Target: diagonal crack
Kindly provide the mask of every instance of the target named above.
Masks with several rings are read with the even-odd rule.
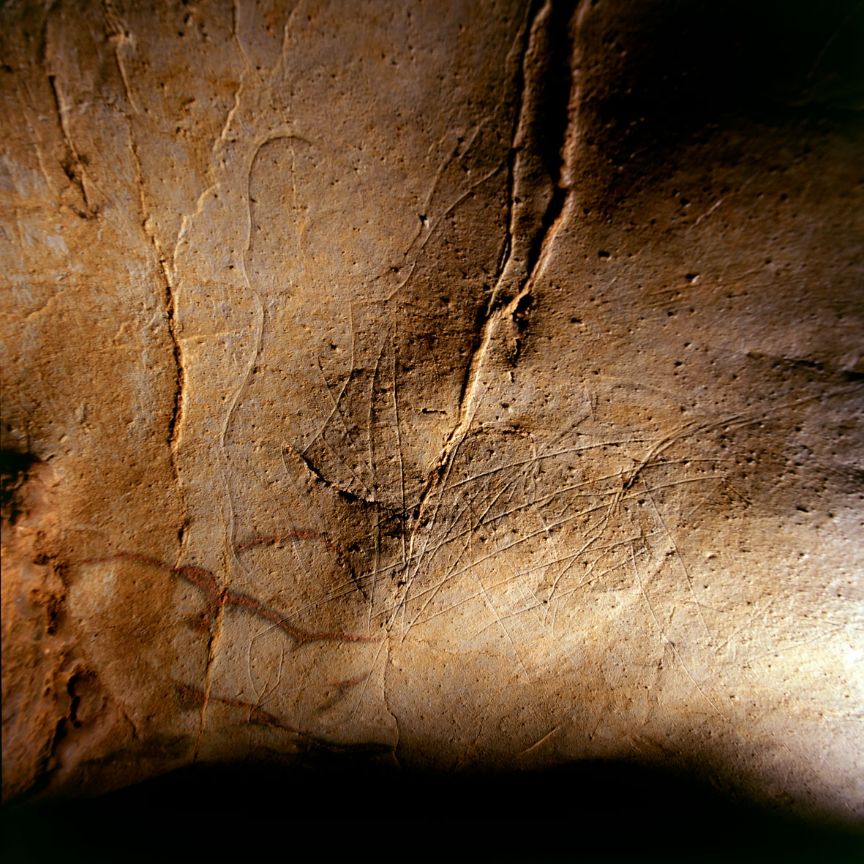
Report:
[[[171,348],[174,372],[173,394],[167,425],[166,436],[173,476],[184,501],[182,520],[178,532],[181,555],[189,517],[180,475],[177,452],[182,423],[186,375],[182,349],[178,333],[177,299],[171,265],[163,250],[153,226],[151,213],[146,198],[143,167],[131,115],[124,112],[129,138],[129,147],[134,168],[134,179],[138,194],[142,230],[153,251],[162,285],[161,304]],[[104,5],[106,16],[106,37],[114,46],[115,62],[124,87],[127,102],[134,114],[139,113],[120,52],[123,45],[131,43],[131,37],[122,21],[116,15],[107,1]]]
[[[135,181],[139,197],[139,204],[142,231],[153,250],[161,280],[163,292],[161,303],[167,326],[173,360],[175,380],[172,403],[167,426],[166,442],[170,448],[172,466],[176,482],[180,484],[176,453],[181,427],[186,374],[182,349],[178,334],[177,309],[177,299],[170,266],[153,228],[150,211],[146,201],[143,168],[131,120],[127,115],[130,150],[135,170]]]
[[[332,491],[340,497],[349,502],[363,504],[375,507],[380,507],[391,512],[400,513],[400,509],[388,507],[376,499],[363,496],[328,478],[322,470],[312,459],[292,446],[288,445],[283,448],[283,452],[290,452],[304,467],[317,483]]]
[[[75,212],[83,219],[94,219],[98,211],[91,201],[87,189],[84,163],[71,136],[67,116],[68,112],[56,74],[49,74],[48,79],[60,130],[63,139],[66,155],[61,166],[67,178],[77,190],[83,204],[83,209],[75,208]]]
[[[393,720],[395,727],[395,739],[392,744],[391,754],[393,759],[397,766],[401,768],[398,756],[398,752],[402,735],[400,722],[396,714],[391,707],[388,697],[388,690],[389,684],[388,675],[392,662],[391,654],[392,648],[388,637],[387,644],[387,654],[384,662],[382,694],[385,708],[387,712]]]
[[[163,288],[162,306],[171,345],[175,375],[174,395],[168,421],[166,441],[169,447],[175,480],[180,484],[176,455],[176,451],[181,425],[184,389],[186,376],[181,345],[178,336],[177,309],[177,298],[168,258],[164,253],[152,223],[152,215],[146,199],[143,166],[137,142],[132,118],[127,110],[124,114],[129,138],[129,146],[134,168],[142,230],[154,253]],[[125,23],[116,12],[110,0],[102,0],[105,38],[113,47],[115,65],[123,85],[126,101],[133,114],[140,115],[140,109],[134,97],[122,51],[127,46],[134,46],[135,40]]]
[[[219,603],[216,612],[215,621],[211,621],[206,654],[206,664],[204,672],[204,688],[195,747],[192,762],[198,761],[202,741],[206,727],[206,717],[212,690],[212,674],[217,652],[217,648],[222,635],[225,610],[225,603]]]
[[[169,336],[171,342],[175,373],[174,395],[171,413],[169,417],[167,433],[167,443],[171,450],[175,476],[179,483],[178,469],[176,462],[176,451],[180,430],[185,380],[186,375],[183,360],[181,347],[177,332],[177,309],[176,294],[172,284],[164,257],[159,255],[159,250],[154,237],[150,236],[156,251],[160,269],[163,277],[164,289],[164,308]]]
[[[420,523],[427,502],[445,474],[479,407],[480,374],[499,325],[524,308],[563,221],[564,208],[570,191],[569,161],[576,132],[571,113],[574,84],[574,48],[571,23],[580,26],[587,3],[545,1],[532,3],[527,20],[517,82],[516,118],[509,158],[507,225],[502,255],[493,289],[478,324],[460,395],[458,418],[422,491],[414,528]]]

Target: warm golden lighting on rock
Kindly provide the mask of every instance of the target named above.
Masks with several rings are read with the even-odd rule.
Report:
[[[479,771],[507,778],[607,759],[682,771],[781,810],[858,824],[864,817],[864,466],[862,462],[864,266],[863,14],[855,3],[494,2],[33,2],[3,4],[2,130],[3,790],[7,802],[109,793],[181,768],[252,761],[302,775],[315,760],[362,760],[390,777],[430,770],[437,781]]]

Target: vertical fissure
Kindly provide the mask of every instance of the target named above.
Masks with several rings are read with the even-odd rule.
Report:
[[[526,28],[526,34],[518,78],[517,114],[509,157],[507,221],[507,233],[495,283],[483,314],[479,317],[460,395],[457,422],[446,441],[439,459],[420,498],[424,500],[440,478],[457,444],[467,431],[475,410],[480,371],[498,324],[516,313],[526,294],[530,293],[538,271],[560,224],[569,189],[566,179],[566,162],[572,135],[570,107],[574,83],[572,22],[579,3],[547,1],[533,4]]]
[[[60,130],[63,139],[66,155],[61,166],[66,176],[78,191],[83,205],[83,210],[74,208],[77,215],[85,219],[92,219],[97,215],[97,211],[91,201],[86,187],[84,163],[71,136],[68,124],[66,108],[56,74],[48,74],[48,79]]]
[[[172,407],[168,422],[167,437],[167,442],[174,459],[180,428],[180,424],[185,383],[185,370],[183,362],[182,352],[177,331],[177,308],[176,293],[174,289],[164,260],[159,256],[159,266],[163,277],[164,287],[164,311],[166,318],[168,332],[171,343],[175,374],[174,394]],[[158,254],[158,248],[154,241],[154,246]]]
[[[153,251],[158,275],[162,290],[160,304],[165,321],[172,359],[173,375],[172,395],[168,415],[165,441],[168,448],[173,477],[184,503],[182,517],[177,533],[179,546],[178,561],[182,551],[189,520],[189,516],[182,487],[177,454],[181,426],[186,380],[186,373],[181,345],[178,332],[177,297],[171,270],[167,259],[151,223],[151,215],[145,195],[143,166],[135,137],[132,119],[127,112],[125,117],[129,139],[129,148],[134,168],[142,231]],[[115,56],[123,81],[130,107],[137,113],[128,82],[115,46]]]
[[[570,111],[574,85],[574,50],[571,22],[579,26],[584,3],[545,1],[532,4],[525,24],[525,40],[516,81],[517,92],[513,138],[509,154],[507,220],[506,235],[494,285],[483,313],[479,316],[460,394],[456,423],[450,432],[420,494],[409,539],[407,561],[413,560],[416,533],[433,498],[434,489],[445,484],[459,447],[466,436],[479,406],[482,368],[499,324],[509,318],[517,320],[524,299],[530,296],[535,278],[561,225],[569,190],[567,164],[574,132]],[[405,572],[403,603],[412,580]],[[435,515],[441,504],[441,494],[433,506]],[[561,79],[550,82],[557,70]],[[550,140],[549,129],[555,131],[555,138]]]
[[[133,131],[131,122],[128,118],[130,149],[135,167],[142,230],[153,250],[162,286],[161,304],[171,348],[174,373],[173,395],[167,423],[166,442],[170,451],[175,480],[180,482],[176,453],[182,421],[182,412],[186,375],[181,344],[178,336],[177,303],[176,292],[167,260],[150,223],[150,215],[145,198],[143,170]]]

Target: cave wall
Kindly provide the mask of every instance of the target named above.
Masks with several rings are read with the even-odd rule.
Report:
[[[3,184],[3,795],[101,792],[196,761],[301,760],[312,751],[363,751],[404,766],[529,768],[600,756],[693,765],[766,797],[860,819],[862,795],[862,311],[862,73],[858,52],[864,21],[853,5],[572,2],[282,2],[110,3],[8,2],[2,9]]]

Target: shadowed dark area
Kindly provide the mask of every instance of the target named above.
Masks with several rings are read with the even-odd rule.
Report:
[[[190,767],[98,798],[11,805],[3,809],[3,857],[6,862],[225,861],[345,861],[353,858],[414,861],[773,861],[854,862],[864,856],[864,831],[796,818],[737,798],[689,775],[632,764],[591,761],[538,772],[447,776],[394,769],[342,754],[290,768],[259,764]]]
[[[584,30],[567,29],[577,7],[577,0],[555,3],[550,14],[548,55],[540,66],[544,83],[539,95],[534,133],[540,143],[539,151],[543,167],[558,187],[542,219],[530,256],[528,271],[534,271],[543,248],[543,241],[563,211],[567,193],[563,187],[561,143],[567,139],[568,124],[578,119],[580,160],[576,170],[584,172],[585,178],[574,184],[580,197],[579,205],[586,219],[578,226],[580,243],[584,238],[603,237],[603,245],[590,248],[590,263],[573,278],[575,288],[525,294],[512,311],[515,337],[510,363],[515,368],[530,335],[538,346],[545,333],[535,322],[560,298],[562,320],[567,321],[569,309],[564,303],[572,303],[571,325],[582,325],[583,320],[620,339],[621,351],[633,352],[633,375],[645,377],[646,387],[657,375],[649,362],[654,355],[665,357],[673,368],[684,367],[680,373],[672,372],[668,378],[656,377],[658,382],[671,381],[676,373],[684,377],[688,372],[678,342],[705,342],[705,359],[688,361],[694,365],[693,391],[708,381],[707,396],[700,397],[711,410],[711,399],[716,398],[718,412],[726,392],[735,394],[747,390],[742,381],[753,381],[753,401],[773,392],[768,384],[776,384],[776,392],[786,398],[789,393],[804,404],[804,395],[823,396],[841,385],[851,385],[863,379],[859,358],[833,362],[810,358],[749,351],[729,358],[721,352],[726,350],[724,339],[710,343],[712,326],[719,331],[722,321],[719,311],[714,316],[712,302],[718,310],[728,309],[731,328],[748,321],[751,310],[756,321],[763,322],[766,329],[784,322],[774,322],[770,313],[781,306],[746,300],[746,293],[732,295],[733,286],[722,286],[723,291],[730,291],[726,296],[721,295],[721,281],[707,273],[713,266],[703,236],[727,243],[732,252],[756,255],[742,240],[739,246],[730,228],[728,234],[717,227],[714,235],[696,233],[701,216],[692,218],[694,264],[688,259],[675,271],[661,254],[650,250],[645,254],[648,264],[654,261],[659,273],[647,271],[645,297],[652,292],[650,301],[620,286],[644,278],[636,273],[641,261],[615,271],[615,277],[602,282],[594,277],[594,261],[613,267],[626,246],[624,234],[605,228],[615,217],[622,224],[630,217],[626,209],[630,206],[635,213],[632,226],[637,226],[637,217],[643,218],[633,243],[637,253],[651,242],[660,250],[672,248],[684,231],[685,217],[667,217],[668,225],[661,225],[655,232],[651,202],[677,201],[676,209],[689,207],[690,198],[704,196],[700,212],[710,215],[713,204],[726,194],[725,178],[734,167],[741,175],[749,171],[767,190],[764,202],[750,205],[741,194],[740,212],[751,212],[758,217],[752,228],[744,228],[758,240],[761,237],[775,260],[777,279],[810,281],[798,294],[812,303],[818,321],[828,322],[828,312],[837,312],[835,322],[860,313],[854,298],[845,293],[845,284],[819,279],[821,260],[814,262],[813,276],[802,270],[793,273],[780,272],[779,257],[772,250],[775,243],[782,254],[785,250],[770,234],[776,224],[786,228],[781,203],[790,195],[796,207],[801,204],[801,221],[789,223],[788,236],[803,238],[815,251],[831,240],[830,231],[820,224],[818,202],[804,187],[813,175],[800,172],[790,182],[791,193],[781,192],[782,182],[771,177],[790,172],[797,164],[809,164],[803,160],[820,145],[827,154],[821,162],[814,158],[812,165],[828,165],[834,149],[844,155],[842,144],[856,141],[864,129],[864,3],[861,0],[827,0],[821,4],[781,0],[732,0],[727,3],[694,2],[694,0],[640,0],[639,3],[625,3],[623,0],[584,0],[592,7],[585,16]],[[751,750],[705,753],[696,734],[692,743],[684,742],[694,755],[690,763],[700,774],[625,762],[591,760],[539,771],[444,774],[395,768],[388,744],[377,751],[338,752],[314,749],[295,764],[286,764],[278,760],[292,758],[273,753],[271,761],[239,764],[196,764],[96,797],[38,799],[38,791],[54,779],[47,767],[37,783],[35,795],[4,805],[0,811],[0,831],[2,831],[2,860],[11,864],[39,864],[39,862],[161,862],[161,861],[208,862],[230,861],[233,864],[259,861],[540,861],[864,862],[864,826],[829,823],[817,816],[794,815],[782,803],[771,807],[747,798],[723,779],[705,780],[707,774],[725,770],[733,777],[735,770],[758,769],[759,738],[754,733]],[[430,262],[420,265],[419,273],[425,268],[442,267],[442,306],[439,308],[430,302],[428,335],[407,333],[404,350],[391,340],[390,354],[385,353],[386,342],[382,341],[378,363],[391,361],[396,441],[394,454],[398,452],[400,477],[389,475],[390,488],[396,490],[396,478],[401,482],[401,507],[396,502],[395,491],[387,504],[378,499],[373,450],[373,415],[390,391],[376,390],[379,368],[361,368],[362,356],[355,368],[353,311],[350,320],[352,354],[346,381],[346,403],[356,397],[347,419],[342,419],[346,437],[341,440],[341,454],[324,437],[325,424],[304,449],[294,451],[316,484],[327,487],[342,504],[356,505],[359,516],[344,517],[346,552],[317,527],[283,534],[252,534],[252,541],[246,542],[246,535],[238,538],[237,552],[284,544],[288,541],[314,539],[321,547],[322,560],[335,549],[333,570],[344,569],[368,601],[362,585],[362,565],[354,566],[370,549],[354,538],[372,530],[370,514],[373,514],[379,545],[383,536],[386,543],[403,546],[402,566],[407,574],[409,564],[405,560],[406,513],[419,524],[422,508],[418,503],[412,511],[405,499],[405,476],[395,383],[397,383],[397,358],[430,356],[444,335],[455,344],[465,340],[468,356],[473,357],[483,343],[485,312],[480,300],[469,298],[474,303],[474,312],[465,313],[463,324],[453,324],[457,320],[449,305],[462,303],[474,283],[462,272],[465,293],[457,295],[457,276],[451,286],[447,258],[457,240],[443,242],[440,250],[430,253]],[[844,463],[845,453],[854,453],[851,442],[858,429],[844,411],[829,412],[827,396],[818,403],[827,407],[823,421],[824,447],[813,443],[814,439],[793,437],[802,430],[797,426],[797,415],[791,409],[771,422],[781,431],[764,435],[764,452],[745,449],[759,440],[748,426],[740,426],[740,453],[747,453],[746,467],[741,467],[737,476],[748,483],[745,489],[760,509],[753,518],[764,513],[790,521],[821,507],[834,519],[834,498],[847,498],[862,486],[860,468],[850,460]],[[215,571],[181,556],[173,563],[167,557],[155,557],[155,552],[115,552],[113,545],[104,553],[87,552],[78,556],[86,564],[110,562],[148,567],[154,585],[169,585],[184,582],[197,604],[196,619],[201,626],[195,633],[196,646],[209,639],[201,656],[209,655],[213,643],[212,618],[223,607],[255,616],[271,625],[278,619],[278,626],[299,646],[311,642],[315,633],[292,630],[287,618],[239,587],[222,588]],[[59,705],[69,696],[69,709],[54,726],[49,726],[48,736],[52,759],[45,759],[44,766],[58,765],[65,770],[68,765],[80,772],[80,789],[92,788],[87,770],[93,768],[92,777],[97,777],[96,763],[103,758],[108,767],[119,765],[121,759],[141,758],[142,764],[158,766],[153,770],[164,770],[165,765],[175,764],[191,752],[188,738],[153,737],[152,753],[147,749],[147,742],[133,741],[125,752],[111,740],[91,759],[84,745],[81,750],[90,761],[77,764],[54,756],[65,735],[82,725],[77,719],[81,697],[76,695],[75,685],[87,680],[82,676],[90,675],[97,680],[95,671],[111,664],[101,660],[91,668],[81,660],[83,672],[70,671],[59,691]],[[0,501],[4,517],[13,524],[18,516],[18,496],[31,474],[36,479],[41,464],[34,455],[10,449],[0,450]],[[338,483],[355,469],[342,466],[342,456],[353,458],[362,419],[368,416],[371,490],[369,498],[355,492],[366,483],[353,477],[358,486],[344,489]],[[176,687],[179,714],[200,710],[202,732],[210,698],[209,681],[206,690],[197,686]],[[247,710],[250,723],[279,729],[280,718],[233,696],[221,700],[225,712]],[[118,612],[106,629],[97,616],[74,637],[80,639],[82,657],[105,630],[125,621]],[[634,335],[634,320],[641,311],[650,320],[666,321],[656,327],[656,341],[642,343]],[[288,147],[292,135],[269,139],[275,143],[271,150],[284,151],[284,162],[273,161],[274,174],[293,170],[294,151]],[[181,367],[178,343],[173,328],[175,305],[168,285],[166,319],[170,321],[170,341],[173,343],[173,359],[178,371]],[[718,463],[727,457],[719,452],[731,444],[736,446],[735,432],[723,433],[716,450],[705,450],[711,458],[702,459],[705,463]],[[178,372],[167,444],[173,446],[175,421],[179,418],[182,375]],[[435,506],[435,516],[448,488],[449,468],[446,460],[439,461],[436,481],[443,485]],[[665,177],[675,176],[676,170],[696,192],[661,189]],[[611,476],[627,490],[636,488],[637,473],[649,464]],[[773,261],[766,254],[758,260],[765,261],[756,274],[754,292],[770,282],[763,272]],[[600,354],[594,375],[608,372],[611,381],[615,369],[607,369],[617,358]],[[471,403],[464,400],[472,368],[470,361],[464,366],[464,380],[456,408]],[[570,97],[572,78],[579,87],[579,118],[574,119]],[[79,187],[86,198],[81,177],[64,162],[63,169],[73,187]],[[849,259],[849,267],[854,266],[855,249],[839,242],[838,259]],[[175,721],[171,699],[166,698],[165,728],[173,730]],[[93,510],[93,524],[101,531],[109,508]],[[794,785],[783,786],[782,778],[764,777],[765,788],[792,789]],[[160,608],[155,601],[141,620],[159,622]],[[672,545],[683,570],[684,587],[690,582],[690,575],[673,539]],[[249,245],[246,252],[251,261],[253,208],[248,201]],[[120,639],[112,643],[115,653],[121,653],[118,663],[130,663]],[[767,690],[780,680],[779,674],[767,676],[756,683]],[[826,466],[824,473],[797,470],[821,460]],[[53,75],[47,76],[62,120],[63,113]],[[478,534],[478,543],[486,543],[492,537],[476,530],[487,523],[479,521],[471,531]],[[452,505],[455,514],[445,535],[459,527],[458,502]],[[314,696],[317,671],[297,681],[309,683],[309,690]],[[846,206],[847,188],[836,188],[838,206]],[[785,703],[766,702],[765,711],[786,711]],[[578,702],[580,697],[562,689],[564,705]],[[581,51],[578,69],[571,68],[571,48]],[[429,542],[425,538],[413,575],[417,575]],[[539,351],[565,351],[567,335],[552,348],[536,349]],[[621,313],[604,312],[600,306],[620,302]],[[697,322],[707,322],[701,331],[702,324],[673,324],[692,314]],[[646,591],[639,585],[651,617],[658,622]],[[104,703],[96,702],[90,720],[101,718]],[[37,441],[34,449],[48,461],[50,451]],[[801,338],[804,348],[822,348],[822,343]],[[319,359],[324,392],[332,388]],[[429,691],[421,681],[412,685],[419,697]],[[680,476],[681,483],[704,479],[698,474]],[[420,408],[420,413],[448,414],[441,408]],[[477,718],[466,717],[465,725],[470,733],[475,719],[483,717],[478,707]],[[222,429],[222,443],[229,428],[233,406]],[[549,325],[548,332],[556,336],[569,331]],[[672,649],[675,645],[658,624],[664,642]],[[714,366],[712,351],[723,361],[714,372],[709,367]],[[797,227],[810,219],[814,234]],[[254,203],[251,167],[249,176],[249,199]],[[621,252],[605,240],[620,238]],[[813,751],[823,765],[838,765]],[[286,449],[278,450],[287,475]],[[614,708],[603,710],[602,719],[612,719]],[[374,577],[377,579],[379,550],[375,549]],[[578,341],[581,337],[571,337],[580,352],[588,350]],[[368,414],[365,403],[357,394],[369,392]],[[753,588],[757,600],[771,594]],[[792,290],[784,287],[785,295],[778,291],[778,297],[793,297]],[[128,600],[116,603],[125,616]],[[687,390],[684,385],[671,391],[674,397]],[[813,332],[829,333],[829,322]],[[249,369],[258,372],[256,352]],[[829,670],[834,655],[826,655],[825,668]],[[864,184],[864,173],[856,175],[859,189]],[[673,289],[660,285],[667,274]],[[123,41],[117,37],[118,66]],[[429,285],[437,288],[437,277],[428,276]],[[189,521],[177,530],[181,541]],[[635,649],[628,649],[637,661],[641,643]],[[782,770],[793,764],[796,757],[782,763]],[[96,223],[96,211],[83,219]],[[491,511],[496,520],[510,514]],[[318,512],[310,505],[308,514],[311,520]],[[109,776],[126,777],[122,768]],[[144,238],[160,252],[153,237]],[[777,639],[778,650],[786,650],[786,644]],[[635,553],[632,553],[633,569],[638,572]],[[715,279],[713,295],[706,287]],[[38,658],[44,649],[35,642]],[[623,629],[609,632],[617,639]],[[834,451],[845,439],[845,450]],[[164,655],[154,653],[157,658],[171,655],[166,647]],[[267,272],[267,257],[259,268]],[[333,416],[341,410],[336,399]],[[235,404],[244,390],[235,391]],[[378,418],[390,417],[381,408]],[[441,255],[441,262],[435,262],[431,255]],[[426,308],[418,301],[418,308],[426,315]],[[478,478],[466,476],[459,484]],[[339,630],[341,641],[351,641]],[[128,653],[133,658],[139,642]],[[740,740],[748,741],[746,727]],[[425,228],[429,217],[420,215]],[[533,2],[535,12],[544,4]],[[750,507],[754,503],[738,493]],[[433,708],[430,728],[435,729]],[[703,303],[708,311],[700,318]],[[238,449],[237,464],[241,464],[241,451]],[[225,120],[224,132],[228,132],[230,124]],[[487,473],[497,472],[499,467],[491,467]],[[109,678],[105,688],[115,687]],[[797,256],[788,255],[792,262],[798,262]],[[205,678],[213,661],[209,658]],[[506,427],[508,434],[519,427]],[[418,479],[414,488],[424,488]],[[251,513],[258,504],[248,504]],[[228,537],[229,550],[235,538]],[[53,616],[54,606],[45,606]],[[34,659],[34,669],[43,674]],[[810,550],[800,549],[802,558]],[[176,464],[173,468],[180,487]],[[336,350],[336,343],[330,343],[330,350]],[[742,372],[739,384],[732,384]],[[670,498],[670,510],[677,499]],[[469,751],[464,759],[475,758]],[[629,585],[621,576],[620,585]],[[282,429],[272,420],[272,428]],[[750,607],[750,599],[740,601]],[[166,685],[164,692],[175,693]],[[838,343],[849,337],[838,336]],[[561,382],[553,380],[555,390]],[[658,525],[663,520],[658,510]],[[701,411],[702,403],[693,402]],[[688,296],[694,296],[691,308]],[[278,387],[287,387],[281,379]],[[273,393],[280,394],[275,383]],[[496,487],[490,484],[490,496]],[[481,563],[487,555],[472,563]],[[788,680],[794,680],[796,668]],[[448,742],[444,734],[438,740]],[[700,261],[707,261],[703,271]],[[833,356],[826,346],[826,356]],[[828,441],[829,432],[836,438]],[[154,591],[157,600],[163,595]],[[728,380],[720,374],[730,373]],[[668,257],[678,266],[672,254]],[[373,323],[366,325],[371,333]],[[691,427],[701,432],[702,426]],[[573,369],[581,369],[574,361]],[[657,397],[662,409],[664,401]],[[28,716],[24,725],[32,723]],[[242,254],[236,260],[246,260]],[[332,685],[340,688],[344,682]],[[227,683],[224,692],[230,694]],[[68,508],[57,511],[62,515]]]
[[[858,136],[864,123],[864,5],[856,0],[831,0],[822,4],[768,0],[708,4],[689,0],[653,0],[632,4],[594,1],[581,38],[584,101],[579,111],[586,126],[586,143],[597,150],[598,163],[591,168],[608,176],[607,196],[624,199],[634,187],[657,183],[688,147],[709,143],[717,147],[711,158],[721,164],[735,164],[744,156],[724,140],[735,130],[749,138],[771,129],[782,130],[792,143],[830,132]]]
[[[0,453],[0,504],[4,517],[8,518],[10,522],[14,522],[18,514],[15,504],[15,492],[24,480],[32,467],[39,461],[33,454],[5,448],[1,448]]]

